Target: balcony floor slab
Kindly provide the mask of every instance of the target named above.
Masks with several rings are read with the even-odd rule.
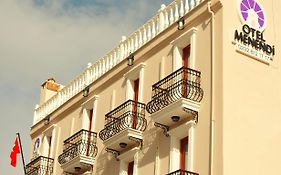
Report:
[[[180,121],[183,120],[193,119],[192,118],[192,114],[185,111],[184,108],[186,108],[192,111],[198,112],[200,107],[200,103],[187,99],[183,98],[180,98],[179,100],[169,105],[158,111],[157,112],[150,115],[153,121],[167,126],[171,126],[175,124],[175,122],[170,118],[173,116],[178,116],[180,117]]]
[[[131,147],[131,146],[136,143],[128,138],[132,137],[135,138],[143,140],[142,139],[142,133],[144,132],[135,129],[129,128],[126,129],[122,131],[110,138],[104,141],[104,145],[108,148],[118,151],[120,151],[124,150],[124,148],[120,148],[119,144],[122,143],[126,143],[127,145],[127,147]]]
[[[71,160],[66,163],[62,164],[61,167],[64,171],[71,173],[80,173],[85,172],[91,170],[91,168],[94,164],[94,158],[90,158],[86,156],[85,156],[82,155],[78,156]],[[75,167],[79,167],[81,168],[79,172],[75,171]]]

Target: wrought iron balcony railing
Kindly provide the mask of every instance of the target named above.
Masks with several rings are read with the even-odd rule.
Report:
[[[48,158],[49,157],[39,156],[26,165],[26,171],[27,175],[52,175],[53,173],[53,167],[54,159]]]
[[[63,153],[58,157],[58,160],[60,164],[64,164],[79,156],[82,156],[89,159],[94,159],[97,154],[97,151],[98,149],[96,145],[97,133],[89,131],[82,129],[64,141],[63,149]]]
[[[179,170],[173,172],[166,175],[200,175],[197,173],[192,172],[188,171],[179,169]]]
[[[108,53],[97,61],[97,62],[90,66],[82,72],[66,86],[51,98],[39,107],[35,109],[33,125],[43,120],[46,116],[50,114],[64,104],[70,99],[82,91],[85,86],[90,84],[94,82],[107,72],[117,66],[123,60],[136,51],[141,47],[145,45],[150,41],[157,36],[162,33],[162,31],[176,23],[179,18],[189,13],[198,6],[206,0],[175,0],[165,7],[166,6],[161,6],[161,10],[159,10],[157,14],[125,39],[122,40],[118,46],[114,48]]]
[[[128,128],[137,129],[135,130],[143,131],[146,129],[147,123],[146,119],[144,118],[145,116],[145,104],[131,100],[128,100],[110,112],[105,115],[105,128],[99,133],[99,137],[104,141],[108,139],[118,133]]]
[[[179,100],[181,98],[185,98],[196,102],[200,102],[202,100],[203,96],[203,91],[200,87],[201,73],[198,71],[189,68],[183,67],[172,73],[152,86],[152,100],[147,104],[146,109],[150,114],[154,113],[160,110],[174,102]]]

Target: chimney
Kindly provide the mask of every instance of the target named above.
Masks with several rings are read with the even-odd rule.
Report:
[[[40,104],[38,105],[41,105],[48,100],[58,92],[62,87],[63,86],[57,83],[56,82],[54,78],[50,78],[46,80],[41,86],[40,99]]]

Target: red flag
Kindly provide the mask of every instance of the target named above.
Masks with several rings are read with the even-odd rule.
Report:
[[[16,167],[17,159],[17,154],[21,153],[20,152],[19,144],[18,139],[18,137],[16,137],[14,144],[14,146],[10,154],[11,161],[10,164],[14,167]]]

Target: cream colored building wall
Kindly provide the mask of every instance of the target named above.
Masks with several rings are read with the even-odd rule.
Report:
[[[224,76],[222,72],[223,68],[223,53],[224,49],[221,49],[224,47],[222,34],[223,32],[223,15],[224,9],[223,4],[218,4],[218,7],[215,9],[213,9],[215,13],[214,26],[214,58],[213,62],[214,66],[213,71],[214,75],[213,80],[214,83],[213,88],[213,106],[212,104],[213,110],[213,137],[212,135],[213,141],[213,146],[209,149],[213,151],[212,155],[213,159],[210,159],[210,165],[212,174],[217,175],[223,175],[223,144],[222,146],[223,139],[222,134],[223,136],[223,128],[222,126],[224,118],[223,117],[223,82],[222,80]],[[210,135],[208,138],[210,139]]]
[[[197,172],[201,174],[208,174],[209,170],[209,144],[209,139],[210,113],[210,54],[210,26],[205,26],[201,24],[197,26],[198,31],[196,35],[197,39],[196,46],[196,69],[201,71],[201,86],[204,92],[203,100],[202,99],[198,116],[198,122],[195,127],[195,132],[194,136],[195,140],[194,157],[194,172]],[[206,16],[206,20],[202,23],[209,23],[209,17]]]
[[[96,131],[94,132],[98,132],[104,129],[105,119],[105,114],[106,114],[116,107],[120,105],[125,102],[125,85],[122,74],[117,74],[118,78],[114,78],[114,82],[109,86],[101,91],[98,95],[99,96],[97,104],[96,119]],[[102,141],[98,136],[97,140],[98,154],[96,158],[96,162],[94,167],[94,171],[97,175],[108,174],[115,174],[120,171],[119,170],[119,162],[115,160],[115,158],[111,155],[106,152]]]
[[[281,2],[277,0],[259,1],[262,5],[266,14],[267,26],[263,33],[267,43],[275,45],[276,53],[272,62],[268,65],[262,63],[249,57],[236,52],[235,47],[231,42],[234,40],[234,29],[241,31],[242,24],[239,19],[236,0],[223,0],[223,57],[223,137],[223,174],[227,175],[242,174],[254,174],[258,175],[267,174],[281,174],[280,161],[281,163],[281,150],[280,152],[281,142],[280,137],[281,129],[280,125],[281,121],[280,115],[281,111],[280,105],[281,97],[280,91],[281,87],[280,77],[281,73],[280,65],[281,27],[281,23],[280,19],[281,13],[280,9]]]
[[[186,28],[182,31],[178,31],[175,25],[168,29],[135,53],[135,66],[141,63],[145,63],[144,72],[143,97],[142,102],[147,103],[151,98],[151,86],[158,81],[171,73],[173,69],[173,47],[170,43],[179,36],[193,27],[196,27],[196,60],[195,69],[201,71],[201,86],[204,91],[204,96],[200,106],[199,121],[194,130],[194,155],[193,170],[203,175],[210,174],[210,167],[214,175],[255,174],[280,174],[279,162],[281,158],[279,149],[281,142],[279,138],[281,133],[280,118],[281,109],[279,104],[281,100],[280,65],[280,54],[278,49],[281,43],[281,37],[279,33],[281,29],[280,13],[281,2],[276,0],[260,1],[266,13],[267,21],[267,27],[264,32],[264,37],[268,43],[275,45],[276,53],[274,60],[267,65],[235,51],[236,47],[231,43],[234,39],[234,32],[237,28],[240,32],[242,25],[239,19],[237,7],[237,0],[221,0],[223,7],[215,3],[219,0],[214,0],[212,8],[215,12],[214,49],[214,75],[212,80],[211,62],[211,15],[207,10],[207,3],[203,3],[198,10],[190,14],[186,23]],[[31,132],[32,141],[41,136],[53,125],[56,130],[54,135],[56,139],[53,144],[52,155],[55,159],[54,174],[61,174],[62,170],[59,165],[57,159],[62,152],[63,146],[63,141],[82,128],[82,104],[94,95],[98,95],[95,128],[94,132],[100,132],[104,127],[104,115],[126,101],[126,79],[123,75],[131,69],[123,61],[119,67],[107,73],[90,87],[90,95],[86,99],[79,94],[50,115],[50,123],[46,125],[39,123],[32,127]],[[145,114],[148,124],[147,129],[144,133],[144,146],[138,153],[138,174],[154,175],[155,174],[162,175],[169,172],[170,153],[170,137],[165,137],[160,129],[154,127],[153,122],[150,118],[148,113]],[[94,173],[100,175],[119,174],[120,161],[116,161],[114,157],[106,152],[102,140],[98,138],[98,153],[94,167]],[[213,145],[211,145],[210,134],[211,124],[213,128]],[[213,92],[213,100],[211,96],[212,88],[211,80],[214,81]],[[209,120],[213,113],[213,121]],[[213,155],[212,160],[209,155]]]
[[[50,122],[49,124],[45,125],[31,135],[32,139],[33,146],[36,138],[40,138],[41,139],[41,143],[39,149],[39,155],[47,157],[47,146],[45,140],[44,142],[44,137],[52,135],[52,140],[50,152],[50,158],[54,158],[54,174],[62,174],[62,170],[58,162],[58,158],[61,153],[62,153],[63,147],[63,141],[65,140],[80,130],[82,125],[81,121],[82,112],[81,108],[77,108],[73,107],[68,111],[66,111],[57,117],[56,120]],[[48,134],[51,133],[50,135]],[[33,147],[32,148],[33,151]]]
[[[173,47],[171,42],[178,37],[188,31],[193,27],[197,28],[196,37],[195,59],[196,59],[195,69],[201,71],[201,86],[204,91],[204,96],[200,106],[199,116],[199,121],[194,130],[194,171],[203,175],[209,174],[210,122],[210,106],[211,62],[211,38],[210,15],[207,11],[207,3],[203,3],[199,9],[188,16],[186,27],[183,31],[178,31],[176,24],[161,34],[135,53],[135,59],[134,67],[141,63],[145,63],[144,72],[143,95],[143,102],[146,103],[151,100],[151,86],[158,81],[171,73],[173,69],[173,61],[174,57],[172,53]],[[82,94],[78,94],[65,105],[50,115],[51,119],[50,125],[56,124],[58,129],[58,144],[55,153],[55,159],[62,153],[63,140],[69,137],[77,131],[81,129],[82,123],[82,104],[95,95],[98,95],[95,128],[94,132],[100,132],[104,127],[105,114],[126,101],[126,80],[123,75],[131,69],[124,61],[117,68],[110,71],[90,86],[90,95],[86,98],[82,97]],[[156,174],[161,175],[169,172],[170,152],[170,138],[163,135],[162,131],[156,127],[146,111],[146,117],[148,125],[144,135],[144,145],[142,150],[138,151],[138,174],[152,175]],[[94,167],[94,174],[103,175],[114,174],[119,174],[120,161],[116,161],[112,155],[106,152],[102,140],[98,137],[97,141],[98,151]],[[31,134],[33,139],[40,134],[46,127],[40,123],[32,128]],[[55,174],[60,174],[62,171],[56,159]],[[219,32],[221,24],[221,16],[215,19],[219,21],[216,25]],[[219,148],[216,157],[220,158]],[[216,98],[219,103],[221,98]],[[222,139],[217,137],[218,142]],[[70,123],[76,123],[71,126]],[[219,82],[217,87],[220,88]],[[218,95],[221,95],[219,90]]]
[[[159,162],[158,165],[156,163],[156,169],[158,167],[158,175],[167,174],[165,173],[169,172],[169,161],[170,143],[169,138],[163,135],[162,131],[158,131],[156,139],[158,140],[158,143],[156,149],[156,156],[157,154],[159,158]],[[167,145],[165,146],[160,146],[162,145]]]
[[[204,90],[204,99],[202,102],[199,117],[199,122],[196,127],[196,133],[195,137],[196,142],[195,155],[195,169],[204,174],[208,172],[209,140],[208,141],[209,131],[209,87],[208,89],[210,79],[209,75],[210,69],[210,44],[205,44],[210,42],[210,27],[202,25],[202,23],[196,24],[189,24],[198,29],[197,33],[196,52],[196,68],[202,72],[202,87]],[[144,147],[139,153],[138,169],[140,174],[154,174],[154,171],[159,171],[160,174],[168,173],[169,161],[169,145],[170,139],[163,136],[162,131],[155,128],[150,118],[148,113],[146,113],[146,118],[148,122],[148,127],[144,134]],[[163,48],[157,48],[157,52],[152,50],[153,54],[149,54],[149,57],[144,62],[146,65],[144,69],[145,70],[144,77],[144,90],[143,101],[148,102],[151,98],[151,85],[162,79],[161,74],[165,76],[171,73],[172,67],[172,58],[171,54],[172,46],[170,40],[165,42],[165,44],[161,43],[157,43],[163,45]],[[99,93],[98,110],[97,130],[103,130],[104,114],[108,112],[109,106],[108,100],[111,96],[114,87],[117,94],[124,94],[124,89],[115,89],[122,86],[124,80],[123,76],[113,84]],[[97,159],[97,162],[107,162],[106,165],[102,164],[97,164],[96,170],[97,174],[110,173],[106,171],[116,168],[116,163],[110,164],[114,162],[113,158],[106,153],[102,141],[98,138],[99,151]],[[120,100],[120,104],[124,102],[124,97],[119,97],[116,95],[116,101]],[[155,165],[156,154],[159,154],[159,164]],[[204,23],[208,23],[209,18],[207,14],[203,17],[205,18]],[[161,66],[166,67],[162,73]],[[204,53],[201,49],[204,44]],[[186,28],[185,31],[187,31],[191,28]],[[143,57],[140,54],[140,59]]]
[[[111,102],[113,90],[115,95],[113,109],[117,107],[126,101],[126,79],[123,75],[127,72],[122,72],[114,76],[114,83],[100,91],[99,95],[98,103],[97,118],[96,122],[97,131],[101,131],[104,127],[105,114],[111,111]],[[143,101],[146,102],[150,100],[151,96],[151,85],[158,81],[159,81],[160,68],[160,64],[162,56],[167,55],[169,50],[170,49],[160,49],[148,59],[145,62],[140,61],[145,64],[144,71],[143,96]],[[147,139],[152,137],[149,131],[155,130],[152,122],[146,114],[146,118],[148,122],[148,126],[145,133],[148,137],[145,138],[145,143],[144,149],[139,152],[139,173],[145,172],[148,174],[154,173],[150,170],[154,169],[155,153],[156,144],[152,144],[146,140]],[[94,172],[98,174],[118,174],[120,161],[116,161],[110,154],[106,152],[102,140],[98,137],[98,145],[99,151],[98,155],[96,159],[97,162],[105,162],[96,164]],[[138,67],[138,62],[133,65]],[[112,75],[108,75],[109,78]],[[115,171],[113,172],[109,171]]]

